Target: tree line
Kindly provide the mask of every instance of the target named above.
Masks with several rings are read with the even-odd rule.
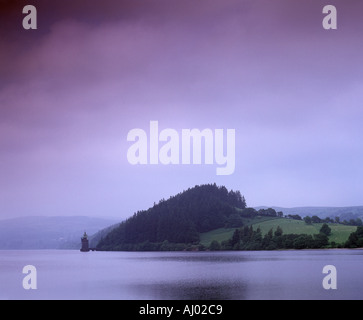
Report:
[[[340,217],[337,216],[333,219],[329,217],[322,219],[315,215],[313,216],[306,216],[302,219],[306,222],[305,223],[309,225],[315,223],[333,223],[345,225],[356,226],[363,226],[363,223],[361,219],[359,218],[354,219],[346,220],[341,221]]]
[[[274,208],[262,209],[257,210],[253,208],[248,208],[247,211],[249,216],[255,216],[257,215],[261,216],[278,217],[282,217],[290,219],[299,220],[303,220],[306,224],[321,223],[333,223],[345,225],[356,226],[363,226],[363,221],[359,217],[354,219],[352,218],[348,220],[346,219],[342,220],[339,216],[334,217],[336,218],[327,217],[323,219],[315,215],[311,216],[306,216],[303,218],[298,214],[292,214],[284,215],[282,211],[276,212]],[[241,214],[244,215],[244,213],[242,210]]]
[[[359,248],[363,247],[363,226],[358,226],[356,231],[350,234],[350,235],[345,245],[346,248]]]
[[[325,223],[318,234],[311,235],[303,234],[284,234],[282,229],[279,225],[274,232],[272,228],[263,236],[260,227],[254,230],[252,226],[247,226],[235,230],[232,237],[228,240],[221,243],[215,240],[210,245],[209,249],[213,251],[220,250],[265,250],[288,249],[314,249],[326,247],[329,243],[328,237],[331,233],[330,227]]]
[[[232,237],[228,241],[219,242],[215,240],[207,247],[196,243],[173,243],[166,240],[162,242],[154,243],[147,241],[135,244],[122,244],[118,246],[118,250],[127,251],[203,251],[207,250],[214,251],[224,250],[225,251],[238,250],[242,251],[257,250],[299,249],[318,249],[337,246],[333,243],[329,243],[328,237],[331,233],[331,229],[327,224],[323,224],[318,234],[311,235],[303,234],[284,234],[282,228],[278,226],[275,231],[271,228],[268,233],[263,236],[260,228],[253,230],[253,226],[247,226],[235,230]],[[363,227],[358,227],[356,231],[351,234],[344,245],[338,247],[353,248],[358,248],[363,247]]]

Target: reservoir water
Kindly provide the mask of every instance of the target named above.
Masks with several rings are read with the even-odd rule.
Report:
[[[110,299],[135,300],[229,299],[237,300],[244,299],[363,299],[363,250],[332,249],[328,250],[228,252],[92,252],[84,253],[74,250],[0,251],[0,299]],[[325,265],[334,265],[337,271],[337,289],[324,290],[322,282],[327,275],[322,273]],[[25,265],[33,265],[36,269],[36,279],[37,289],[24,290],[23,279],[28,275],[21,273]]]

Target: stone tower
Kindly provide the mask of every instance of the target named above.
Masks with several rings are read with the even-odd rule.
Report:
[[[88,252],[90,251],[89,246],[89,242],[88,237],[86,232],[84,232],[84,234],[82,238],[81,239],[82,246],[80,250],[82,252]]]

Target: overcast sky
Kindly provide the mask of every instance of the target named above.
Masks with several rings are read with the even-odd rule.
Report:
[[[318,0],[146,0],[28,1],[0,0],[0,218],[30,215],[88,215],[123,219],[195,184],[216,183],[242,192],[249,206],[347,206],[362,205],[363,157],[363,2],[359,0],[322,1]],[[155,165],[133,166],[127,162],[127,133],[135,127],[148,131],[151,120],[158,121],[160,129],[173,128],[179,132],[185,128],[236,129],[236,166],[234,174],[227,176],[216,176],[216,165]],[[323,7],[328,4],[336,5],[338,12],[338,30],[326,30],[322,28]],[[37,8],[38,30],[23,30],[22,7],[31,3]]]

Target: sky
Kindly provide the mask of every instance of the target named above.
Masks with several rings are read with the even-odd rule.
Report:
[[[193,186],[208,183],[216,183],[242,192],[249,206],[362,206],[363,156],[363,63],[363,2],[359,0],[199,0],[87,0],[34,0],[28,1],[0,0],[0,218],[37,215],[82,215],[123,219],[158,202]],[[184,129],[235,129],[235,169],[232,175],[216,176],[216,164],[186,165],[131,165],[127,159],[127,152],[132,143],[127,140],[128,132],[137,127],[149,133],[150,121],[158,121],[160,130],[170,128],[180,132]],[[37,30],[24,30],[22,8],[30,3],[37,8]],[[337,7],[337,30],[323,29],[323,7],[329,4]]]

